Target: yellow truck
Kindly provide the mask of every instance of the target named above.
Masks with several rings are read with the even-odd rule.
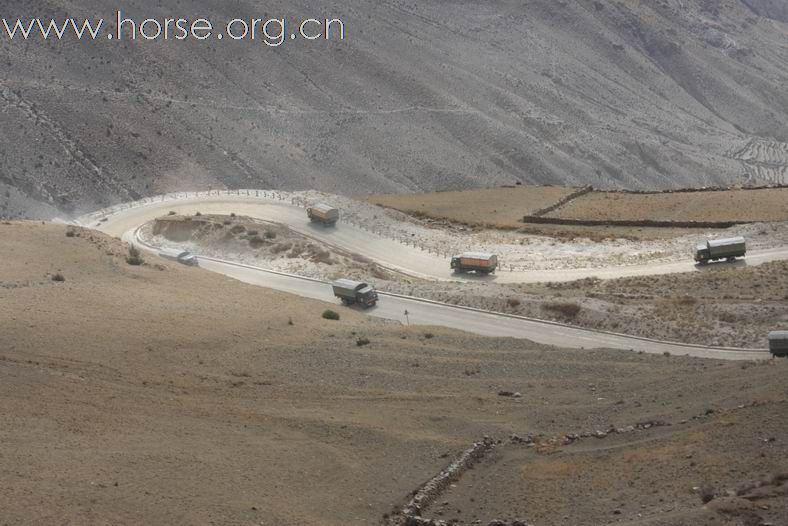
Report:
[[[334,226],[337,222],[339,218],[339,210],[324,203],[319,203],[307,209],[307,214],[310,220],[311,221],[320,223],[326,226]]]
[[[496,271],[498,264],[498,260],[495,254],[472,252],[468,252],[451,258],[451,268],[458,273],[464,273],[473,271],[479,274],[487,275]]]

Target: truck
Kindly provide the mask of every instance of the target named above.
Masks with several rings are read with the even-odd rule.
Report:
[[[366,283],[347,279],[339,279],[332,283],[334,295],[341,300],[344,305],[350,305],[359,304],[366,308],[375,306],[378,300],[378,295],[374,288]]]
[[[788,330],[771,331],[768,336],[769,344],[769,349],[773,356],[778,357],[788,357]]]
[[[498,260],[495,254],[472,252],[467,252],[460,255],[452,257],[451,262],[451,268],[458,273],[464,273],[474,271],[478,274],[487,275],[496,271],[498,264]]]
[[[696,247],[694,259],[697,263],[705,264],[711,261],[726,259],[732,261],[739,257],[744,257],[746,254],[746,241],[742,236],[733,238],[714,240],[707,240]]]
[[[162,249],[158,254],[159,256],[169,260],[177,262],[186,266],[198,266],[198,260],[191,252],[174,249]]]
[[[325,226],[334,226],[337,222],[339,218],[339,210],[324,203],[319,203],[307,209],[307,214],[311,222],[319,222]]]

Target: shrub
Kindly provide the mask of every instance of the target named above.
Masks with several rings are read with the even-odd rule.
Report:
[[[65,277],[60,273],[57,273],[51,276],[51,280],[55,282],[63,282],[65,281]]]
[[[236,216],[236,214],[235,213],[231,213],[230,216],[231,217],[235,218]]]
[[[65,234],[66,237],[71,238],[75,237],[76,236],[76,232],[74,230],[70,229],[68,229]]]
[[[259,234],[257,230],[248,230],[247,235],[251,237],[259,236],[257,235]]]
[[[522,304],[521,303],[518,299],[514,298],[509,298],[507,301],[507,305],[511,308],[515,308],[520,306]]]
[[[275,245],[271,248],[271,252],[275,254],[279,254],[283,252],[285,252],[291,249],[293,244],[289,243],[280,243]]]
[[[177,214],[176,213],[175,211],[169,211],[168,214],[169,216],[173,216]]]
[[[195,214],[196,217],[198,217],[202,216],[201,212],[197,211]]]
[[[275,239],[277,236],[276,232],[269,230],[268,229],[265,233],[266,240],[267,239]]]
[[[326,309],[322,314],[323,319],[336,321],[340,319],[340,314],[330,309]]]
[[[328,265],[332,265],[336,262],[332,258],[330,252],[326,251],[320,251],[311,258],[316,263],[320,263]]]
[[[675,304],[681,306],[692,306],[698,303],[698,301],[695,297],[686,295],[684,296],[677,297],[673,300]]]
[[[362,347],[370,344],[371,343],[369,339],[367,338],[360,338],[356,340],[356,343],[358,347]]]
[[[434,334],[429,332],[428,332],[423,335],[425,339],[429,339],[427,340],[434,338]]]
[[[703,504],[707,504],[716,498],[717,494],[714,488],[707,486],[703,486],[698,490],[698,494]]]
[[[548,303],[543,305],[542,308],[548,311],[559,315],[568,319],[575,319],[582,309],[581,305],[574,303],[552,302],[554,303]]]
[[[738,320],[737,316],[733,313],[727,312],[721,312],[718,317],[720,321],[727,323],[734,323]]]
[[[126,260],[129,265],[135,266],[139,266],[144,264],[144,260],[139,250],[133,244],[129,248],[129,252]]]
[[[249,243],[252,248],[256,249],[261,247],[265,244],[264,240],[260,237],[258,236],[254,236],[249,239]]]

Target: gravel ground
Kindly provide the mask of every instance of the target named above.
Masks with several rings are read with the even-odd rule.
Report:
[[[709,485],[712,495],[785,471],[787,360],[739,363],[612,351],[567,351],[511,339],[484,338],[439,328],[409,328],[342,309],[339,322],[322,319],[321,312],[334,306],[244,284],[197,268],[188,268],[147,254],[143,266],[129,265],[121,242],[95,232],[58,225],[0,224],[4,250],[0,252],[0,414],[0,508],[7,524],[66,522],[76,524],[274,524],[278,526],[375,525],[406,502],[411,493],[484,434],[506,442],[514,434],[550,437],[658,420],[679,423],[604,439],[582,440],[565,447],[501,449],[504,463],[480,464],[437,502],[449,519],[459,507],[464,517],[521,517],[539,526],[571,524],[593,526],[643,515],[641,525],[694,526],[722,513],[730,503],[719,498],[704,508],[693,487]],[[786,500],[779,487],[762,487],[774,496],[753,500],[764,519],[779,525]],[[726,410],[754,402],[763,405],[731,413]]]

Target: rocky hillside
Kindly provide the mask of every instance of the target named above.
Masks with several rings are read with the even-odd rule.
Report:
[[[786,182],[788,174],[788,29],[785,0],[671,0],[623,2],[615,0],[495,0],[491,2],[374,0],[271,0],[263,10],[252,0],[230,2],[137,0],[124,3],[124,13],[137,18],[204,17],[223,22],[236,17],[339,17],[347,24],[344,42],[292,40],[277,48],[249,42],[207,41],[173,42],[113,41],[77,42],[74,36],[62,42],[12,41],[0,32],[0,116],[0,216],[68,214],[164,191],[218,187],[314,188],[339,193],[388,192],[464,188],[514,182],[590,184],[603,187],[656,188],[735,183]],[[114,17],[116,5],[104,0],[4,0],[1,17]]]

